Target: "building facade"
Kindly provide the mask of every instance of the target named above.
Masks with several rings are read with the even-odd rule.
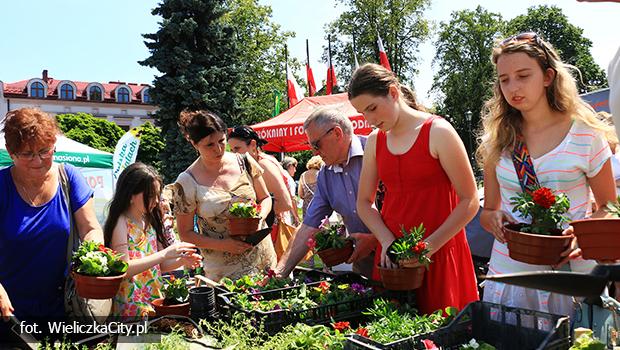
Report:
[[[67,80],[60,80],[49,77],[47,70],[43,70],[41,78],[33,78],[12,83],[0,82],[0,121],[4,118],[8,111],[25,107],[35,107],[52,115],[83,112],[115,123],[125,130],[139,126],[148,121],[153,122],[151,115],[158,108],[151,103],[149,91],[151,86],[145,84],[127,83],[118,81],[106,83],[92,82],[83,82]]]

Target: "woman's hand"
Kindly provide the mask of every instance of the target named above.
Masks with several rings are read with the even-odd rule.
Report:
[[[192,254],[187,254],[180,258],[183,264],[186,268],[193,269],[200,267],[203,259],[201,255],[196,253],[190,253]]]
[[[381,244],[382,251],[381,252],[381,257],[380,266],[386,268],[397,268],[398,266],[392,262],[388,256],[387,257],[387,252],[391,244],[394,242],[395,238],[393,236],[391,239],[383,242]]]
[[[6,292],[2,285],[0,283],[0,315],[5,320],[3,321],[7,321],[9,320],[9,316],[13,315],[14,309]]]
[[[166,248],[162,251],[164,259],[168,260],[169,259],[174,259],[179,258],[195,253],[195,249],[197,248],[194,244],[186,242],[178,242]]]
[[[242,241],[230,238],[226,239],[220,240],[218,242],[218,247],[215,249],[218,250],[228,252],[232,254],[237,254],[235,255],[241,254],[253,247],[249,244]]]
[[[486,229],[501,243],[506,243],[503,231],[504,224],[507,222],[510,223],[515,223],[512,219],[508,214],[501,210],[495,210],[484,208],[480,216],[480,222],[482,226]]]
[[[582,252],[580,248],[578,248],[577,243],[576,237],[573,238],[567,246],[567,248],[559,255],[563,258],[558,264],[553,266],[553,268],[557,269],[571,260],[575,259],[581,256]],[[569,228],[563,231],[561,235],[567,236],[572,235],[574,231],[572,226],[569,226]]]

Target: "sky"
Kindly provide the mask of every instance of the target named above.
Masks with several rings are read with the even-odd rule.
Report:
[[[158,0],[117,0],[95,1],[73,0],[52,1],[46,0],[22,0],[18,1],[1,1],[0,9],[0,81],[8,83],[40,76],[43,69],[47,69],[52,78],[79,81],[151,83],[157,71],[136,63],[149,55],[140,34],[157,32],[159,18],[149,13],[158,4]],[[450,20],[450,12],[465,9],[474,9],[478,4],[490,11],[500,13],[505,20],[526,13],[528,7],[538,5],[555,5],[561,8],[571,23],[584,29],[584,35],[593,42],[592,53],[596,62],[605,69],[620,45],[620,4],[610,3],[581,3],[574,0],[537,1],[477,0],[456,1],[452,0],[433,0],[431,7],[425,12],[426,18],[437,23]],[[326,45],[324,28],[326,24],[337,18],[345,8],[336,0],[258,0],[263,5],[271,5],[273,12],[273,21],[281,25],[281,29],[296,32],[296,37],[288,40],[289,54],[305,63],[305,40],[309,39],[311,63],[317,82],[325,79],[327,65],[320,61],[322,46]],[[429,106],[432,102],[428,94],[431,85],[434,71],[431,62],[435,53],[431,39],[420,47],[421,62],[418,67],[421,72],[415,80],[415,87],[421,100]],[[298,76],[305,77],[305,73],[299,70]]]

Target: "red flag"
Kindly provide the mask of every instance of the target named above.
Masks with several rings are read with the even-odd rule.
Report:
[[[316,92],[316,84],[314,79],[312,70],[309,64],[306,64],[307,81],[308,85],[308,92],[310,97],[312,97]]]
[[[295,105],[305,97],[303,91],[292,74],[289,67],[287,65],[287,93],[289,98],[290,104],[289,108]]]
[[[328,68],[327,75],[326,90],[326,94],[328,95],[332,94],[333,88],[333,87],[338,85],[337,81],[335,71],[332,65]]]
[[[386,52],[385,50],[380,36],[378,34],[378,39],[377,41],[379,49],[380,63],[383,66],[387,69],[391,71],[391,69]]]

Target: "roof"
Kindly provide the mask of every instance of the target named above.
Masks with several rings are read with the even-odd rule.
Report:
[[[142,103],[141,99],[142,99],[141,93],[144,88],[149,88],[149,84],[143,84],[116,82],[110,82],[108,83],[97,83],[102,85],[105,91],[103,92],[104,102],[116,102],[116,99],[113,93],[118,86],[125,85],[131,89],[132,99],[132,103]],[[86,82],[66,80],[62,80],[51,78],[47,78],[47,84],[48,86],[46,99],[58,99],[59,92],[58,87],[59,83],[65,81],[69,81],[75,84],[77,90],[75,100],[79,100],[86,101],[88,96],[86,89],[89,84],[98,82]],[[10,97],[28,97],[27,84],[33,79],[29,79],[11,83],[5,83],[3,90],[5,96]],[[37,79],[44,80],[39,78]]]

